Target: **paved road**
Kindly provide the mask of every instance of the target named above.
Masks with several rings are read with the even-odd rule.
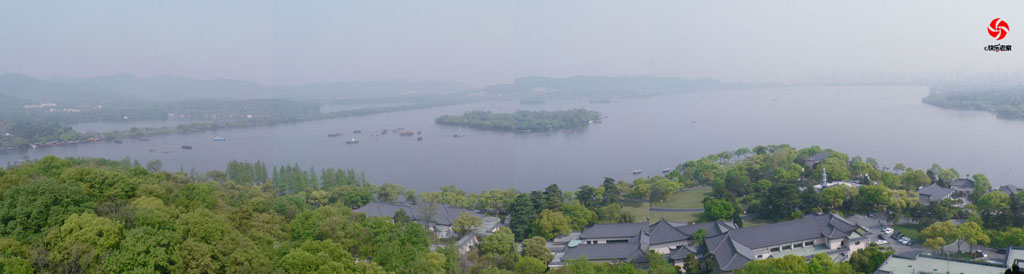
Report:
[[[649,208],[649,211],[664,212],[702,212],[705,210],[702,208]]]
[[[884,221],[885,219],[884,215],[877,215],[874,217],[870,217],[862,215],[846,216],[847,220],[856,224],[862,225],[868,228],[870,232],[875,233],[872,237],[872,242],[878,239],[876,234],[884,234],[881,230],[886,226]],[[910,256],[914,256],[918,254],[925,253],[933,254],[936,253],[933,249],[923,247],[920,242],[914,242],[910,247],[896,242],[887,234],[886,239],[889,243],[885,245],[893,248],[897,255]],[[985,260],[993,261],[997,261],[1001,263],[1005,261],[1005,255],[997,253],[995,249],[975,245],[974,250],[982,250],[985,254],[989,255]],[[947,254],[957,253],[956,243],[944,247],[943,249]],[[971,251],[970,245],[965,242],[961,244],[960,251],[967,252]]]

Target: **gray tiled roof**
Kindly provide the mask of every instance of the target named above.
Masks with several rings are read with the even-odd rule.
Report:
[[[668,257],[673,260],[683,260],[689,254],[693,254],[698,257],[698,255],[707,251],[701,249],[702,245],[697,244],[693,245],[684,245],[676,249],[671,251]]]
[[[1009,195],[1016,195],[1021,192],[1021,188],[1014,185],[1004,185],[999,188],[999,191],[1001,191],[1008,194]]]
[[[649,231],[651,244],[659,244],[690,239],[694,233],[701,229],[706,231],[705,237],[712,237],[736,228],[735,223],[718,220],[719,221],[701,223],[689,225],[685,223],[670,222],[663,219],[650,226]]]
[[[426,216],[423,213],[427,204],[422,203],[415,205],[393,204],[375,202],[371,202],[354,211],[363,213],[370,217],[392,217],[398,210],[404,210],[408,216],[414,220],[424,222],[429,222],[441,225],[452,225],[454,221],[463,211],[481,218],[485,216],[466,209],[453,207],[443,204],[437,204],[437,211],[434,215],[431,220],[425,220]]]
[[[649,230],[650,236],[650,244],[658,244],[685,240],[689,239],[691,235],[682,232],[663,219],[658,222],[650,226]]]
[[[796,242],[819,237],[825,237],[832,239],[846,237],[856,230],[857,226],[834,214],[824,214],[807,216],[800,219],[732,230],[726,233],[731,237],[751,248],[759,248],[786,243]]]
[[[728,232],[717,237],[709,238],[705,240],[708,247],[709,252],[715,256],[715,259],[719,265],[719,269],[725,271],[731,271],[740,268],[748,262],[754,259],[754,255],[750,248],[739,243],[728,235],[732,232]]]
[[[718,220],[714,222],[709,222],[701,223],[690,225],[677,227],[679,230],[688,235],[691,235],[700,229],[704,229],[707,233],[704,237],[711,237],[716,236],[730,230],[736,229],[737,227],[734,223],[726,221]]]
[[[627,223],[605,224],[596,224],[584,229],[580,235],[580,239],[609,238],[619,238],[636,237],[639,232],[647,232],[649,224],[645,222],[638,223]]]
[[[955,180],[950,183],[951,187],[970,188],[974,188],[974,181],[970,179],[961,178]]]
[[[564,254],[561,260],[570,260],[585,257],[589,260],[611,260],[632,261],[638,257],[643,257],[645,252],[641,250],[640,242],[628,242],[625,243],[591,244],[582,244],[575,247],[571,247],[566,249]]]
[[[781,244],[804,241],[821,237],[825,237],[831,239],[849,237],[859,227],[834,214],[806,216],[800,219],[776,223],[730,230],[722,234],[705,239],[709,252],[713,254],[718,262],[721,270],[730,271],[742,267],[746,262],[755,259],[751,249],[763,248]]]
[[[927,202],[935,201],[939,201],[952,194],[954,190],[940,186],[937,184],[932,184],[917,191],[921,196],[922,202],[926,201],[927,198]]]

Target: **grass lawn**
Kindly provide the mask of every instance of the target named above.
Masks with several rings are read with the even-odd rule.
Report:
[[[651,207],[660,208],[703,208],[703,199],[713,191],[710,187],[706,187],[702,188],[686,190],[674,193],[670,195],[663,201],[654,203]]]
[[[635,206],[623,206],[622,209],[623,211],[631,213],[635,217],[637,221],[641,221],[650,215],[649,208],[649,204],[645,202],[643,204]]]
[[[658,221],[663,218],[666,220],[676,222],[693,222],[697,221],[699,216],[703,212],[650,212],[650,222],[654,223]]]
[[[919,225],[913,224],[904,224],[902,225],[896,225],[892,226],[894,230],[901,232],[905,236],[909,238],[915,242],[919,242],[919,235],[920,229]]]
[[[693,222],[698,220],[698,217],[701,212],[655,212],[649,211],[647,202],[642,204],[634,206],[624,206],[622,210],[630,213],[635,216],[635,220],[639,222],[649,219],[651,223],[656,222],[663,218],[669,221],[680,222]]]
[[[755,226],[772,223],[771,221],[764,219],[756,218],[752,218],[754,219],[744,219],[744,227],[748,227]]]

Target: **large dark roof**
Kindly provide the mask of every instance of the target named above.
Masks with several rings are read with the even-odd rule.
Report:
[[[682,232],[663,219],[649,227],[650,244],[658,244],[685,240],[689,239],[691,235]]]
[[[668,257],[673,260],[683,260],[689,254],[693,254],[697,256],[707,251],[702,245],[697,244],[693,245],[683,245],[676,249],[671,251]]]
[[[360,208],[353,211],[364,213],[369,217],[392,217],[398,210],[404,210],[408,216],[414,220],[424,222],[428,222],[441,225],[452,225],[454,221],[463,211],[481,218],[484,216],[466,209],[453,207],[443,204],[435,204],[438,210],[431,220],[425,220],[426,216],[423,214],[428,204],[422,203],[415,205],[392,204],[375,202],[371,202]]]
[[[776,223],[730,230],[722,234],[704,239],[710,252],[715,255],[721,270],[730,271],[742,267],[746,262],[754,259],[751,249],[763,248],[781,244],[797,242],[823,237],[830,239],[849,237],[854,232],[858,230],[857,226],[834,214],[806,216],[800,219]]]
[[[974,181],[970,179],[961,178],[955,180],[950,183],[951,187],[970,188],[974,188]]]
[[[626,242],[624,243],[590,244],[581,244],[574,247],[567,248],[562,258],[563,261],[585,257],[589,260],[618,260],[630,262],[639,257],[644,257],[645,252],[641,250],[641,244],[638,242]]]
[[[647,232],[649,224],[645,222],[638,223],[627,223],[605,224],[596,224],[592,226],[584,228],[580,236],[581,239],[605,238],[636,237],[641,232]]]
[[[716,237],[709,238],[705,240],[708,247],[709,252],[714,255],[716,260],[719,265],[719,269],[725,271],[731,271],[740,268],[748,262],[754,259],[754,255],[751,249],[728,236],[729,232]]]
[[[1014,185],[1004,185],[999,188],[999,191],[1001,191],[1008,194],[1009,195],[1016,195],[1021,192],[1021,188]]]
[[[832,239],[847,237],[856,230],[857,226],[834,214],[824,214],[820,215],[806,216],[800,219],[732,230],[725,234],[751,248],[759,248],[821,237]]]
[[[943,199],[947,196],[953,193],[953,189],[943,187],[937,184],[932,184],[917,191],[921,196],[922,202],[926,202],[939,201]]]
[[[679,230],[688,235],[693,235],[697,230],[704,229],[707,233],[704,237],[712,237],[726,232],[730,230],[737,229],[737,227],[734,223],[726,221],[716,220],[718,221],[701,223],[690,225],[677,227]]]

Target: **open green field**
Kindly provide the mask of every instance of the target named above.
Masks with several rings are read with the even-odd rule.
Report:
[[[637,221],[641,221],[650,215],[649,208],[649,204],[645,202],[645,203],[635,206],[623,206],[622,209],[624,211],[630,213],[635,216]]]
[[[709,195],[713,190],[709,187],[703,187],[701,188],[689,189],[671,194],[663,201],[654,203],[651,207],[660,208],[704,208],[702,203],[705,197]]]
[[[699,214],[702,212],[655,212],[649,211],[648,204],[646,203],[636,206],[624,206],[622,211],[628,212],[635,216],[637,221],[641,222],[649,219],[651,223],[656,222],[663,218],[669,221],[680,222],[693,222],[698,220]]]
[[[758,218],[754,218],[752,219],[744,219],[744,227],[756,226],[766,224],[772,223],[771,221],[763,219]]]
[[[703,212],[650,212],[650,222],[654,223],[658,221],[663,218],[666,220],[676,222],[694,222],[698,221],[699,215]]]

